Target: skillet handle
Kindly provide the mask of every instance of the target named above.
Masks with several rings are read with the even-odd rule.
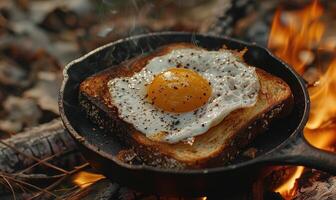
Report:
[[[270,154],[267,160],[273,163],[280,164],[297,165],[301,165],[312,168],[324,171],[334,175],[336,175],[336,153],[334,153],[323,150],[318,149],[309,144],[305,138],[302,132],[292,138],[289,142],[285,143],[281,148]]]

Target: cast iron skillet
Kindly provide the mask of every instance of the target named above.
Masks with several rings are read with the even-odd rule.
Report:
[[[225,194],[241,191],[248,186],[264,166],[281,164],[302,165],[322,170],[336,175],[336,156],[331,153],[319,150],[308,144],[304,138],[302,131],[308,118],[310,104],[308,94],[304,83],[297,73],[286,64],[272,55],[268,50],[255,44],[251,44],[230,38],[190,33],[170,32],[148,34],[132,37],[114,42],[101,47],[72,62],[65,67],[64,74],[64,80],[60,92],[59,104],[61,116],[65,126],[78,145],[83,154],[92,166],[114,181],[132,188],[145,192],[158,194],[181,195],[205,195],[218,192]],[[253,159],[238,158],[230,165],[213,168],[190,170],[161,169],[143,165],[130,165],[117,160],[115,156],[124,147],[109,134],[105,134],[89,121],[81,110],[78,101],[79,84],[88,77],[102,70],[138,55],[150,52],[160,46],[177,42],[191,42],[197,45],[213,50],[219,49],[224,45],[231,49],[241,50],[245,48],[249,49],[244,56],[245,61],[251,65],[259,67],[285,80],[291,88],[294,96],[295,106],[290,116],[274,124],[268,132],[256,139],[252,146],[258,149],[257,157]]]

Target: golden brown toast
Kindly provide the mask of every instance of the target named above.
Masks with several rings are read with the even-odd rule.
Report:
[[[109,80],[116,77],[131,76],[142,69],[151,58],[168,53],[173,49],[186,47],[197,48],[191,44],[180,43],[166,46],[149,55],[138,57],[106,70],[90,77],[81,83],[79,99],[81,105],[91,120],[103,129],[107,130],[116,135],[132,148],[145,164],[165,168],[197,168],[211,166],[220,164],[224,164],[231,160],[247,145],[259,134],[266,130],[268,126],[274,119],[285,116],[291,111],[293,99],[290,88],[283,80],[257,68],[256,70],[260,83],[260,90],[258,96],[257,103],[252,107],[239,109],[234,111],[224,118],[222,122],[205,133],[196,137],[192,145],[181,142],[174,144],[153,141],[149,139],[143,134],[137,131],[132,125],[125,122],[119,118],[117,109],[113,104],[109,92],[107,84]]]

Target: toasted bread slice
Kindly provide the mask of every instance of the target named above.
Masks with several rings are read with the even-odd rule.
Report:
[[[190,48],[197,48],[190,44],[180,43],[166,46],[149,55],[136,58],[123,63],[116,67],[111,68],[90,77],[81,83],[79,99],[81,105],[91,120],[102,128],[111,132],[111,134],[115,134],[134,150],[144,163],[148,165],[166,168],[195,168],[206,167],[220,164],[224,164],[231,160],[248,144],[259,134],[266,130],[268,126],[274,119],[285,116],[291,111],[293,99],[290,88],[283,80],[257,68],[256,70],[260,83],[260,89],[256,104],[252,107],[244,108],[236,110],[231,113],[218,125],[212,128],[202,135],[196,136],[192,145],[181,142],[174,144],[153,141],[149,139],[143,134],[138,131],[131,125],[119,118],[117,109],[113,104],[108,88],[107,84],[110,79],[123,76],[131,76],[142,69],[150,59],[156,56],[165,54],[173,49],[189,47]]]

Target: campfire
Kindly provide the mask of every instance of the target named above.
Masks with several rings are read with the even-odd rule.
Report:
[[[318,148],[331,151],[336,143],[336,125],[335,121],[336,113],[336,95],[335,91],[336,85],[336,57],[335,45],[330,44],[331,41],[324,37],[326,26],[322,19],[324,9],[318,0],[314,0],[303,8],[296,10],[286,11],[279,7],[275,12],[271,30],[268,41],[268,47],[279,57],[288,63],[299,73],[308,80],[310,98],[311,100],[311,109],[309,119],[304,131],[306,139],[313,145]],[[297,182],[304,172],[304,167],[301,166],[296,168],[295,172],[285,183],[276,189],[285,199],[291,199],[297,194]],[[322,53],[328,54],[333,58],[328,62],[320,59]]]
[[[0,61],[0,153],[0,199],[10,197],[28,199],[81,199],[90,198],[113,199],[172,199],[153,194],[145,194],[109,181],[106,177],[89,166],[64,128],[59,118],[57,102],[57,93],[61,80],[62,68],[66,63],[99,46],[133,34],[169,30],[193,31],[207,33],[223,34],[258,43],[264,46],[295,69],[304,79],[308,88],[311,104],[309,120],[304,130],[305,137],[309,143],[320,149],[336,152],[336,33],[334,29],[335,14],[328,6],[336,8],[336,4],[317,0],[298,1],[299,3],[279,1],[248,1],[238,4],[231,0],[194,1],[198,3],[184,3],[178,4],[164,0],[159,4],[151,0],[141,5],[135,0],[131,6],[107,0],[94,4],[84,0],[77,0],[72,4],[34,2],[4,0],[0,5],[0,54],[4,59]],[[324,172],[300,166],[272,166],[264,170],[247,193],[238,194],[231,199],[253,199],[260,200],[267,199],[296,200],[313,198],[318,199],[336,198],[336,177]],[[195,198],[199,200],[224,198],[220,195]],[[19,19],[34,13],[31,19]],[[24,25],[30,20],[29,25]]]

